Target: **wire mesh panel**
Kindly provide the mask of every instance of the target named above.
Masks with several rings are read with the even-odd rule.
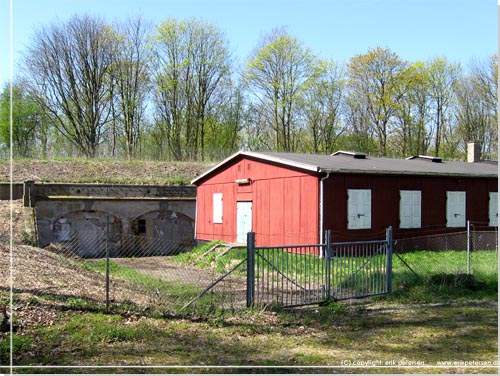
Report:
[[[498,252],[498,231],[487,224],[468,222],[468,231],[460,231],[428,235],[394,240],[394,251],[398,268],[404,271],[410,271],[411,275],[423,278],[439,274],[474,274],[476,270],[480,270],[486,259],[490,259],[493,252]]]
[[[330,243],[330,232],[326,233],[327,244],[277,247],[261,247],[255,248],[255,264],[254,269],[255,293],[253,297],[253,303],[258,305],[277,304],[287,307],[319,303],[326,300],[338,300],[377,295],[390,292],[391,285],[392,251],[392,243],[388,235],[393,233],[389,229],[387,240],[345,243]]]
[[[255,304],[260,305],[276,304],[287,306],[303,305],[317,303],[325,298],[325,259],[319,256],[322,252],[323,245],[306,245],[302,246],[272,247],[260,247],[256,249],[255,260]]]
[[[115,237],[112,232],[102,233],[94,231],[88,232],[79,231],[69,234],[64,241],[50,245],[49,249],[65,256],[78,259],[85,269],[109,276],[107,296],[110,304],[133,304],[173,314],[193,312],[200,313],[216,310],[244,308],[246,287],[246,249],[221,246],[210,248],[201,255],[189,251],[194,247],[165,239],[121,234]],[[141,293],[139,298],[130,295],[130,289],[122,289],[123,284]]]
[[[387,241],[383,241],[340,243],[332,243],[332,256],[330,259],[330,297],[335,300],[363,297],[387,293],[389,280],[387,267],[388,263],[388,258],[391,257]]]

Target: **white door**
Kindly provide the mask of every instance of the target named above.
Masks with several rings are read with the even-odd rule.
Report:
[[[246,243],[247,239],[247,233],[252,231],[252,202],[244,201],[246,202],[237,202],[237,229],[236,243]]]

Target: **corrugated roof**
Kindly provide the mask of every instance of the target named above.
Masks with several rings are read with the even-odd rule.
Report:
[[[363,159],[355,158],[353,152],[338,152],[331,155],[267,152],[246,152],[240,151],[220,163],[192,181],[194,184],[232,160],[240,156],[246,156],[318,173],[344,173],[377,174],[416,175],[446,176],[481,177],[498,177],[498,163],[494,161],[488,161],[472,163],[447,161],[433,162],[432,159],[422,158],[405,159],[379,158],[367,156]]]

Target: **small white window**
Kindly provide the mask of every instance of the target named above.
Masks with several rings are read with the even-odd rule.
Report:
[[[223,223],[223,194],[221,193],[214,193],[213,196],[213,223],[219,224]]]
[[[348,229],[371,229],[371,190],[355,189],[349,189],[348,192]]]
[[[447,191],[447,227],[466,227],[466,193],[463,191]]]
[[[417,190],[400,190],[400,228],[421,228],[421,191]]]
[[[489,195],[489,226],[497,227],[498,225],[498,192],[490,192]]]

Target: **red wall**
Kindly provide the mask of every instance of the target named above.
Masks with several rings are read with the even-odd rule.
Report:
[[[272,164],[260,162],[246,157],[236,160],[219,171],[215,171],[211,177],[203,181],[197,188],[197,203],[196,238],[202,240],[222,240],[228,242],[236,242],[236,201],[252,201],[252,222],[253,230],[256,234],[256,242],[257,246],[307,244],[314,244],[318,242],[319,234],[319,178],[313,174]],[[212,222],[213,218],[212,195],[218,192],[223,193],[223,224],[216,224]],[[236,184],[235,179],[251,178],[251,184],[245,185]]]
[[[393,227],[395,239],[429,234],[446,231],[463,231],[464,228],[455,229],[446,228],[446,191],[466,191],[466,219],[475,222],[488,223],[489,192],[497,192],[497,179],[479,179],[447,177],[432,177],[376,175],[336,174],[331,176],[325,181],[324,228],[332,230],[333,241],[350,241],[379,239],[384,238],[385,230],[389,225]],[[354,230],[347,230],[347,189],[372,189],[372,229]],[[421,201],[422,208],[421,217],[421,229],[399,229],[399,190],[421,190],[422,194]]]

